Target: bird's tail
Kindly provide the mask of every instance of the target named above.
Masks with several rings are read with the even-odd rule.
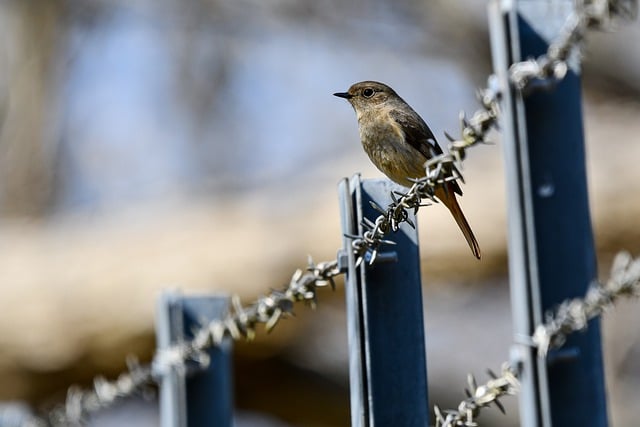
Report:
[[[447,188],[439,187],[435,192],[436,197],[449,209],[465,238],[473,254],[477,259],[481,259],[481,253],[479,245],[468,222],[457,201],[453,188]]]

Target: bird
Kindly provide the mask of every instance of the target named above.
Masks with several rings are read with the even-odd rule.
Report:
[[[333,95],[347,100],[354,109],[357,117],[361,142],[366,153],[377,168],[394,182],[406,187],[412,187],[414,180],[426,176],[425,161],[444,153],[426,122],[388,85],[374,81],[363,81],[354,84],[345,92],[338,92]],[[448,208],[464,236],[473,254],[477,259],[481,259],[481,250],[472,230],[457,200],[456,195],[462,196],[462,191],[456,180],[450,180],[436,187],[434,191],[435,197]]]

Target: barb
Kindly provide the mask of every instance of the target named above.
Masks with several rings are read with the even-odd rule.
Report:
[[[622,297],[640,297],[640,257],[633,259],[628,252],[620,252],[614,260],[609,280],[603,285],[596,284],[591,286],[584,297],[566,301],[559,305],[552,313],[548,314],[546,322],[537,327],[530,341],[538,348],[538,357],[546,357],[548,349],[561,347],[569,334],[583,330],[587,327],[588,321],[600,315]],[[442,410],[435,405],[436,427],[477,427],[476,419],[481,409],[494,405],[504,413],[504,409],[498,399],[508,395],[516,395],[519,391],[518,370],[508,363],[504,363],[502,368],[501,375],[497,376],[489,371],[491,379],[481,386],[476,386],[476,379],[469,374],[468,381],[469,388],[465,390],[468,398],[461,402],[456,410]]]
[[[499,399],[504,396],[517,394],[519,390],[519,382],[517,378],[517,373],[508,363],[504,363],[502,369],[500,377],[488,369],[488,375],[492,378],[478,387],[475,378],[471,375],[467,376],[468,388],[464,390],[468,397],[460,403],[456,410],[441,410],[438,406],[434,406],[436,422],[436,427],[453,427],[455,426],[474,427],[478,425],[475,420],[479,414],[480,410],[493,404],[502,412],[506,412]]]
[[[625,21],[633,20],[637,15],[637,0],[582,0],[576,10],[568,18],[558,38],[551,43],[546,53],[538,58],[516,63],[511,66],[509,72],[511,81],[517,89],[526,93],[535,89],[551,87],[564,78],[568,70],[568,60],[572,53],[580,49],[589,29],[600,29],[610,27],[612,19],[619,19]]]

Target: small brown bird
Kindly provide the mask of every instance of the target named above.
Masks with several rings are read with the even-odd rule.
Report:
[[[347,99],[353,107],[357,116],[362,145],[371,160],[379,170],[396,183],[408,187],[414,183],[409,180],[425,177],[424,163],[429,159],[443,153],[432,132],[422,118],[391,88],[385,84],[373,81],[364,81],[352,85],[347,92],[334,93],[335,96]],[[476,258],[480,259],[481,255],[479,245],[456,199],[456,193],[462,195],[461,189],[457,182],[451,181],[435,188],[435,195],[451,212]]]

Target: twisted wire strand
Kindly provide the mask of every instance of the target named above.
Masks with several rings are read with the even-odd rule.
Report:
[[[247,307],[242,306],[237,296],[233,297],[231,313],[224,320],[213,320],[196,331],[192,339],[157,352],[151,364],[141,365],[133,358],[129,358],[127,371],[120,374],[116,380],[110,382],[103,377],[96,377],[92,388],[86,390],[76,387],[70,387],[64,404],[56,407],[43,417],[41,425],[62,426],[79,426],[85,424],[88,416],[92,413],[110,406],[123,398],[143,392],[169,371],[183,369],[187,361],[196,361],[203,369],[209,365],[209,359],[205,351],[213,346],[220,345],[225,337],[250,340],[255,337],[257,327],[262,323],[269,332],[282,317],[292,314],[294,302],[304,302],[315,307],[317,288],[327,286],[335,287],[335,277],[341,273],[336,260],[316,264],[310,257],[306,269],[296,271],[287,286],[281,290],[275,290],[268,295],[260,298],[254,303]]]
[[[476,419],[479,414],[481,409],[494,405],[504,413],[505,411],[499,399],[505,396],[518,394],[519,388],[519,382],[517,378],[517,373],[508,363],[503,363],[500,377],[488,369],[488,373],[491,378],[479,387],[474,376],[469,374],[467,379],[468,387],[464,390],[468,398],[460,402],[456,410],[442,410],[438,406],[434,406],[434,410],[436,422],[436,427],[474,427],[478,425]]]

